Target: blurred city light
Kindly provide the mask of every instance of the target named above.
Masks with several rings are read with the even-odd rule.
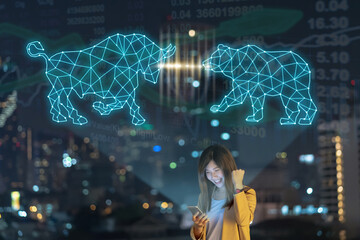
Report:
[[[211,126],[214,127],[218,127],[219,125],[219,121],[217,119],[213,119],[212,121],[211,119]]]
[[[194,80],[192,84],[192,86],[196,88],[200,86],[200,82],[198,80]]]
[[[170,164],[170,168],[173,169],[174,169],[178,166],[177,165],[175,162],[171,162]]]
[[[185,140],[184,139],[180,139],[178,142],[179,146],[184,146],[185,144]]]
[[[11,192],[11,206],[13,210],[18,211],[20,208],[20,192],[16,191],[12,191],[14,192]]]
[[[83,180],[82,183],[83,188],[84,187],[88,187],[89,186],[89,182],[87,180]]]
[[[168,208],[168,203],[166,202],[162,202],[161,204],[161,208],[165,208],[163,209]]]
[[[281,209],[282,215],[288,215],[289,209],[290,208],[286,205],[284,205],[284,207],[283,205]]]
[[[225,140],[229,140],[230,138],[230,134],[226,132],[225,132],[221,134],[221,139]]]
[[[122,176],[126,175],[126,169],[120,169],[119,171],[120,175],[124,175]]]
[[[306,214],[311,215],[317,212],[317,208],[316,210],[313,205],[308,205],[305,211]]]
[[[104,212],[107,216],[108,215],[112,213],[112,209],[110,207],[106,207],[108,208],[105,208]]]
[[[192,155],[193,158],[195,158],[199,157],[199,152],[197,151],[192,151],[191,155]]]
[[[71,223],[67,223],[66,222],[65,227],[70,230],[71,228],[72,230],[72,224]]]
[[[297,205],[293,207],[293,211],[294,215],[300,215],[301,213],[301,209],[302,209],[300,205]]]
[[[63,155],[63,159],[62,162],[64,167],[66,168],[70,168],[72,166],[77,164],[77,160],[73,158],[70,157],[68,153],[64,153]]]
[[[35,185],[33,185],[33,190],[34,192],[38,192],[39,190],[39,186]]]
[[[19,211],[18,210],[18,215],[21,217],[27,217],[27,215],[26,211],[21,211],[23,210]]]
[[[160,147],[162,146],[156,145],[153,147],[153,151],[156,152],[160,152],[162,148]]]
[[[142,207],[145,209],[149,209],[149,204],[145,202],[146,203],[143,203]]]
[[[67,157],[63,159],[63,165],[66,169],[67,168],[72,166],[72,162],[70,157]]]
[[[299,157],[299,161],[302,163],[308,164],[312,164],[314,162],[314,158],[315,158],[313,154],[307,154],[305,155],[300,155]]]
[[[313,189],[310,187],[309,189],[308,187],[306,191],[308,195],[309,195],[313,193]]]
[[[192,29],[190,29],[188,33],[190,37],[194,37],[196,35],[196,31]]]
[[[31,212],[37,212],[37,207],[35,206],[30,206],[29,209]]]

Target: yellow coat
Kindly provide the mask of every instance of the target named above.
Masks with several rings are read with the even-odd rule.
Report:
[[[249,190],[238,193],[234,195],[234,202],[233,206],[229,209],[226,207],[224,212],[222,230],[222,236],[221,240],[250,240],[250,224],[253,220],[254,216],[254,212],[256,207],[256,195],[255,190],[250,188]],[[199,239],[206,240],[206,226],[205,226],[201,236]],[[190,235],[193,240],[196,240],[194,233],[194,227],[192,227],[190,231]]]

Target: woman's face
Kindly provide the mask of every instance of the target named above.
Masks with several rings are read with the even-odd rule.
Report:
[[[208,180],[212,182],[216,187],[221,188],[224,186],[225,182],[224,174],[222,170],[222,169],[219,168],[213,160],[211,160],[205,169],[205,173]]]

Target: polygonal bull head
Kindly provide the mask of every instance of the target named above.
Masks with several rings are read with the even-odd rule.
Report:
[[[172,46],[170,43],[169,46],[163,49],[159,49],[157,52],[153,52],[152,56],[150,58],[144,71],[143,72],[145,79],[145,80],[149,81],[153,83],[157,83],[161,66],[166,60],[166,59],[171,57],[175,53],[176,49],[176,46]]]

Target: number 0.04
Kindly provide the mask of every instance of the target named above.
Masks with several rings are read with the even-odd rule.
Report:
[[[325,12],[333,12],[341,10],[345,11],[348,10],[348,1],[346,0],[332,0],[328,1],[320,0],[315,3],[315,10],[320,13]]]

